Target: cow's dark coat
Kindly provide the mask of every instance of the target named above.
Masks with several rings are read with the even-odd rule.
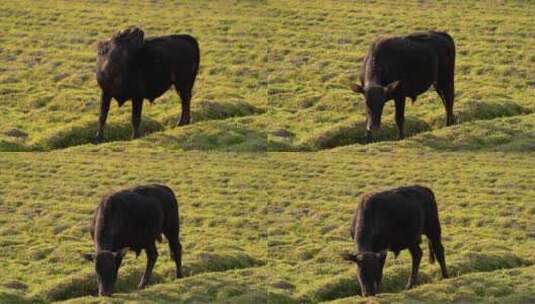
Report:
[[[97,70],[96,75],[97,81],[101,89],[101,106],[96,141],[102,141],[103,134],[111,99],[115,98],[120,106],[128,100],[132,100],[132,115],[133,137],[137,138],[141,134],[139,130],[143,100],[147,99],[152,102],[164,93],[173,85],[182,102],[182,113],[178,125],[190,124],[190,104],[192,90],[199,67],[200,55],[198,43],[194,38],[188,35],[171,35],[144,39],[144,32],[134,26],[118,33],[111,38],[98,44]]]
[[[422,233],[428,238],[430,263],[434,263],[435,258],[439,261],[443,278],[448,277],[445,261],[444,250],[441,241],[441,229],[436,202],[433,192],[428,188],[420,186],[410,186],[377,193],[371,193],[364,195],[356,210],[351,227],[351,235],[356,244],[357,254],[344,254],[345,259],[356,262],[357,266],[358,279],[364,296],[375,295],[382,279],[382,273],[386,257],[386,251],[391,250],[397,256],[401,250],[409,249],[412,257],[412,271],[406,288],[413,287],[417,279],[417,274],[422,254],[420,245]]]
[[[365,98],[367,111],[367,140],[371,141],[372,131],[380,127],[382,113],[385,102],[391,99],[395,100],[395,117],[398,129],[398,139],[404,138],[403,126],[404,122],[405,100],[409,96],[414,102],[417,96],[427,91],[432,84],[444,104],[446,112],[446,126],[452,125],[454,121],[453,111],[454,97],[455,44],[451,36],[444,32],[429,31],[414,33],[404,37],[396,37],[384,39],[379,39],[373,43],[363,61],[360,72],[360,85],[354,83],[351,87],[354,92],[363,94]]]
[[[138,255],[144,249],[147,256],[147,266],[139,284],[140,289],[149,283],[153,267],[158,256],[155,241],[162,241],[161,233],[165,236],[168,241],[171,254],[176,264],[176,275],[179,279],[182,275],[181,257],[182,250],[179,238],[179,223],[178,204],[174,194],[170,188],[162,185],[145,185],[112,193],[104,197],[95,211],[90,230],[95,248],[95,253],[85,255],[86,259],[94,261],[100,295],[111,295],[119,267],[128,248]]]

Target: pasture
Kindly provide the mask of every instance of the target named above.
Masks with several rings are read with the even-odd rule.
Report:
[[[535,303],[535,18],[535,4],[530,1],[296,1],[229,0],[225,1],[6,1],[0,1],[0,303],[121,303],[125,302],[166,303]],[[130,101],[120,108],[112,101],[104,143],[94,146],[100,92],[94,76],[97,42],[130,25],[140,26],[148,37],[182,32],[197,37],[201,50],[201,64],[192,99],[192,125],[175,127],[176,118],[181,112],[179,99],[173,90],[143,108],[142,124],[145,136],[131,141]],[[437,200],[450,279],[440,280],[438,264],[428,265],[426,242],[420,272],[420,285],[409,291],[403,290],[410,270],[409,253],[404,251],[396,260],[388,254],[381,293],[375,298],[361,298],[354,265],[340,259],[340,253],[354,247],[348,232],[353,211],[362,193],[420,183],[433,189]],[[378,36],[400,35],[429,28],[448,31],[455,39],[457,48],[455,116],[458,124],[444,128],[444,107],[432,89],[406,108],[406,140],[394,141],[393,101],[385,106],[382,130],[374,134],[375,143],[364,145],[365,111],[362,97],[349,90],[350,83],[357,81],[359,68],[371,42]],[[119,274],[117,293],[110,299],[96,298],[94,267],[80,256],[93,248],[88,230],[92,212],[103,194],[111,190],[150,182],[168,184],[179,200],[185,279],[173,279],[174,268],[165,242],[157,245],[160,254],[154,270],[154,284],[143,291],[135,288],[146,262],[144,253],[138,258],[129,252]]]
[[[144,183],[165,183],[173,189],[178,199],[181,216],[181,235],[185,280],[174,281],[174,266],[165,243],[159,244],[159,257],[155,267],[154,279],[159,289],[148,289],[133,297],[139,300],[166,301],[170,303],[194,301],[208,302],[219,301],[239,301],[247,303],[254,299],[265,299],[263,283],[267,275],[267,244],[265,224],[266,198],[258,193],[263,192],[264,157],[253,154],[146,154],[141,156],[112,153],[38,153],[18,155],[9,153],[1,155],[0,218],[1,224],[0,303],[48,302],[73,299],[87,302],[96,301],[96,283],[92,264],[83,260],[81,254],[95,250],[88,232],[93,210],[107,191]],[[116,302],[132,296],[145,264],[144,254],[138,258],[132,253],[125,257],[125,264],[120,270],[117,288],[126,297],[116,296]]]
[[[92,250],[88,228],[92,213],[103,193],[110,190],[148,182],[166,183],[175,190],[180,206],[185,279],[173,280],[174,266],[169,258],[165,243],[159,245],[160,255],[155,270],[156,284],[140,292],[134,288],[146,261],[129,253],[119,275],[118,290],[112,301],[138,300],[161,303],[192,302],[287,303],[337,301],[352,303],[359,300],[354,266],[342,260],[339,255],[353,247],[349,232],[351,216],[361,193],[416,183],[426,185],[435,190],[443,229],[443,239],[451,279],[440,280],[438,266],[423,261],[420,275],[421,285],[410,291],[402,291],[409,272],[409,254],[403,251],[397,260],[388,255],[382,292],[376,301],[470,302],[525,303],[535,300],[535,291],[532,283],[535,278],[535,224],[533,155],[513,152],[421,153],[413,149],[400,154],[381,151],[381,147],[372,147],[369,151],[268,154],[246,153],[143,153],[142,149],[123,154],[103,151],[99,153],[47,153],[3,154],[0,162],[1,228],[0,302],[48,302],[66,300],[76,303],[92,303],[101,301],[91,296],[97,291],[92,264],[84,262],[80,254]]]
[[[121,29],[134,25],[143,28],[147,37],[179,33],[190,34],[198,39],[201,50],[201,69],[194,89],[192,107],[192,127],[175,128],[176,117],[181,113],[179,98],[172,89],[151,105],[147,102],[144,108],[142,122],[145,135],[156,132],[163,136],[180,138],[195,132],[200,136],[198,146],[202,149],[217,134],[223,133],[232,138],[232,143],[236,145],[247,140],[266,137],[262,127],[252,127],[250,122],[236,117],[260,116],[267,111],[266,96],[266,36],[263,30],[264,11],[260,3],[252,1],[229,7],[226,2],[197,1],[174,3],[162,1],[142,1],[125,3],[72,1],[10,1],[0,3],[2,34],[0,52],[0,151],[13,151],[30,150],[45,151],[90,143],[96,131],[100,91],[95,79],[96,59],[96,45]],[[113,102],[110,110],[109,127],[105,135],[108,141],[129,140],[131,135],[130,118],[131,102],[120,108]]]

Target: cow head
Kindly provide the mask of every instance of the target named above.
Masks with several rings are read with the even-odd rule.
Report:
[[[84,254],[84,258],[95,263],[95,269],[97,280],[98,287],[98,291],[100,296],[110,296],[113,292],[114,286],[117,279],[117,275],[119,267],[120,261],[126,253],[126,249],[122,249],[124,250],[116,251],[100,250],[96,253]]]
[[[384,263],[386,256],[386,252],[362,252],[355,254],[345,253],[341,256],[346,260],[357,263],[357,276],[362,292],[362,296],[374,296],[377,292],[381,280]]]
[[[363,94],[365,99],[367,112],[367,131],[370,132],[376,129],[380,128],[381,122],[381,117],[383,110],[384,105],[386,101],[392,99],[398,90],[400,85],[400,81],[395,81],[386,86],[372,85],[367,86],[363,86],[356,84],[351,85],[351,89],[356,93]]]
[[[128,67],[130,66],[132,59],[136,52],[143,46],[144,32],[136,27],[132,27],[119,32],[109,39],[98,43],[97,50],[98,54],[97,59],[97,83],[104,89],[116,90],[122,88],[128,74]]]

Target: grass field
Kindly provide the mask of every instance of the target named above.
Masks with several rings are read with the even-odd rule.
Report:
[[[306,6],[299,1],[285,1],[274,4],[270,14],[274,29],[269,41],[268,103],[273,114],[274,123],[269,125],[269,146],[276,150],[316,150],[357,143],[364,143],[365,113],[362,96],[358,96],[349,89],[349,83],[357,81],[359,69],[370,44],[378,37],[407,34],[411,32],[430,29],[447,30],[456,41],[456,103],[454,109],[459,123],[502,116],[514,116],[533,112],[535,105],[535,56],[534,18],[535,6],[529,1],[484,1],[405,1],[401,4],[390,1],[365,1],[361,2],[343,1],[307,1]],[[444,127],[445,111],[437,94],[432,90],[418,98],[414,104],[407,102],[406,115],[406,131],[411,135]],[[392,140],[396,134],[393,119],[393,101],[385,106],[383,132],[378,134],[378,140]]]
[[[0,216],[0,303],[125,303],[507,303],[535,303],[535,57],[535,4],[531,1],[259,1],[51,1],[0,1]],[[198,38],[201,49],[201,70],[194,89],[192,125],[178,128],[173,125],[181,110],[177,95],[170,91],[143,110],[144,137],[131,141],[130,104],[111,107],[105,144],[90,144],[96,130],[99,91],[94,76],[96,42],[129,25],[139,25],[148,36],[185,32]],[[403,290],[410,268],[409,254],[403,251],[397,260],[388,255],[381,294],[374,298],[360,298],[355,267],[339,258],[340,253],[353,249],[348,226],[361,193],[416,183],[431,187],[436,193],[450,278],[442,281],[437,266],[422,260],[419,286],[409,291]],[[176,192],[180,207],[186,278],[175,281],[166,244],[160,244],[154,284],[141,292],[135,288],[145,264],[145,256],[128,255],[120,272],[116,295],[109,299],[97,298],[93,267],[79,255],[92,249],[88,226],[93,210],[105,192],[148,182],[166,183]],[[376,134],[376,143],[364,145],[364,99],[350,91],[370,42],[379,36],[399,35],[432,28],[448,30],[457,43],[455,126],[444,128],[445,111],[435,92],[428,92],[406,107],[406,140],[392,141],[396,132],[393,120],[393,104],[386,105],[382,131]]]
[[[244,121],[225,120],[230,117],[261,115],[267,111],[266,94],[266,39],[263,27],[264,13],[260,2],[246,1],[236,6],[229,6],[227,2],[197,1],[174,3],[164,1],[98,2],[72,1],[7,1],[0,3],[0,27],[2,31],[0,54],[0,150],[51,150],[90,142],[96,131],[100,92],[95,80],[96,44],[119,30],[132,25],[140,26],[148,37],[183,32],[198,38],[201,50],[201,66],[192,101],[193,126],[179,129],[173,127],[181,110],[178,96],[171,90],[150,106],[146,106],[143,113],[145,134],[157,132],[177,137],[192,130],[203,129],[207,134],[231,127],[238,128],[245,134],[252,128]],[[109,119],[110,127],[106,134],[108,140],[128,140],[131,134],[130,119],[130,103],[120,108],[113,102]],[[255,128],[255,136],[262,136],[263,128]],[[237,134],[237,140],[244,140]]]
[[[143,156],[99,153],[38,153],[21,155],[8,153],[0,156],[1,183],[0,190],[1,222],[0,303],[15,302],[32,301],[55,301],[92,295],[97,291],[92,264],[84,262],[80,254],[93,250],[88,228],[93,211],[102,196],[110,190],[138,184],[155,182],[169,185],[177,195],[181,216],[181,236],[186,277],[174,284],[173,267],[166,244],[159,245],[160,256],[155,269],[158,288],[134,296],[155,300],[151,292],[157,292],[160,300],[206,301],[265,298],[262,290],[267,261],[265,220],[266,198],[258,194],[263,192],[264,158],[259,154],[181,154],[177,155],[147,154]],[[119,291],[128,292],[134,290],[146,261],[144,255],[137,259],[127,254],[127,261],[120,274]]]
[[[387,304],[390,300],[435,302],[444,301],[528,303],[535,300],[535,290],[532,283],[535,278],[535,214],[533,182],[535,178],[533,154],[511,152],[421,153],[415,152],[395,154],[371,147],[368,152],[292,153],[257,154],[241,153],[139,153],[64,153],[2,154],[0,163],[1,229],[0,302],[48,301],[100,302],[93,296],[96,286],[91,264],[84,262],[79,254],[92,250],[88,227],[92,210],[107,190],[148,182],[166,183],[174,189],[180,202],[186,279],[172,280],[173,266],[165,246],[160,246],[160,256],[156,268],[156,284],[143,291],[136,291],[135,286],[145,262],[144,255],[137,259],[130,254],[120,274],[119,291],[112,301],[134,300],[170,303],[179,302],[285,302],[358,301],[359,288],[354,279],[355,269],[340,258],[339,253],[353,249],[348,228],[355,204],[362,193],[413,183],[424,184],[435,190],[440,211],[448,265],[452,279],[440,280],[437,266],[422,262],[421,286],[407,292],[402,290],[409,272],[408,254],[402,253],[398,260],[388,257],[382,294],[376,299]]]

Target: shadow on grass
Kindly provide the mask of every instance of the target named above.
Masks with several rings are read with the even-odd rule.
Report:
[[[458,277],[468,273],[485,272],[489,272],[501,269],[507,269],[528,266],[532,264],[528,261],[511,253],[489,254],[470,252],[461,257],[461,260],[448,263],[448,270],[451,278]],[[356,279],[356,274],[352,271],[336,277],[327,281],[320,285],[307,291],[301,298],[301,302],[320,302],[361,295],[361,291]],[[404,265],[393,265],[384,271],[383,278],[380,288],[380,293],[395,293],[404,290],[410,273],[410,264]],[[431,271],[427,272],[419,271],[418,285],[431,283],[432,281],[441,279],[439,266],[434,264]]]
[[[49,301],[58,301],[87,296],[95,296],[97,293],[97,288],[95,276],[93,271],[84,271],[67,277],[51,284],[42,289],[37,295]],[[192,263],[183,266],[184,277],[190,277],[199,274],[211,272],[221,272],[236,269],[240,269],[263,266],[265,262],[256,259],[243,253],[239,253],[234,255],[218,255],[207,253],[203,253],[198,256],[198,260]],[[135,290],[142,275],[145,259],[138,259],[143,262],[143,266],[135,267],[123,267],[120,269],[118,279],[114,290],[118,293],[129,292]],[[175,269],[165,269],[163,273],[153,272],[152,285],[170,281],[175,279]]]

